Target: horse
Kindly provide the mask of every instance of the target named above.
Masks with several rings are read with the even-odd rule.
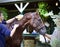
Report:
[[[14,21],[7,25],[9,25],[9,28],[12,28],[12,25],[17,24],[19,24],[19,27],[17,28],[15,33],[12,38],[7,39],[6,42],[6,47],[20,47],[21,45],[21,43],[23,39],[22,36],[23,38],[22,34],[25,28],[29,27],[27,26],[32,27],[30,28],[33,29],[30,31],[28,32],[32,33],[32,31],[33,30],[35,30],[35,31],[41,33],[39,34],[45,35],[46,31],[45,25],[44,24],[40,16],[37,12],[27,12],[29,13],[25,13],[22,19],[20,20],[15,19]]]

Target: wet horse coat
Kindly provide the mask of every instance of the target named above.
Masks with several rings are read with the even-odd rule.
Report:
[[[19,26],[16,30],[15,34],[13,36],[9,41],[9,39],[5,42],[7,42],[7,47],[20,47],[21,42],[23,38],[22,39],[22,34],[24,30],[27,26],[30,26],[32,30],[36,30],[38,32],[43,35],[45,35],[46,30],[42,20],[38,13],[37,12],[33,12],[33,13],[30,12],[23,15],[25,16],[20,20],[19,21],[15,19],[12,23],[8,24],[10,29],[10,27],[13,27],[11,26],[17,23],[19,24]],[[32,32],[31,30],[30,33]]]

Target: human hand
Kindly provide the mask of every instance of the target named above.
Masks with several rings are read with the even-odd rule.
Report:
[[[20,25],[18,24],[16,24],[15,23],[14,28],[16,28]]]
[[[21,15],[17,15],[15,18],[19,20],[23,18],[23,15],[19,14]]]

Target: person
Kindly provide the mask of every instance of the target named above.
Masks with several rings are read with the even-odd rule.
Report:
[[[6,42],[5,44],[5,39],[6,35],[8,38],[9,36],[12,37],[15,32],[16,28],[18,28],[19,24],[15,24],[13,29],[12,30],[11,32],[5,24],[8,23],[14,22],[13,21],[17,16],[13,18],[6,21],[3,21],[4,17],[2,12],[0,12],[0,47],[5,47]]]

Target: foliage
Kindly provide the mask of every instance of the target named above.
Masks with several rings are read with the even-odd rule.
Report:
[[[39,2],[41,3],[38,3],[38,7],[40,8],[38,8],[40,15],[44,15],[43,16],[47,13],[48,13],[47,8],[48,4],[43,2]]]
[[[47,32],[48,34],[52,34],[54,30],[55,25],[56,26],[53,21],[51,17],[50,16],[46,16],[47,13],[48,15],[47,5],[49,7],[47,3],[43,2],[39,2],[38,5],[39,8],[38,9],[40,15],[43,21],[44,22],[48,22],[50,26],[45,28],[47,29]]]
[[[5,20],[7,20],[8,15],[7,14],[7,9],[0,7],[0,11],[2,11],[3,15]]]

